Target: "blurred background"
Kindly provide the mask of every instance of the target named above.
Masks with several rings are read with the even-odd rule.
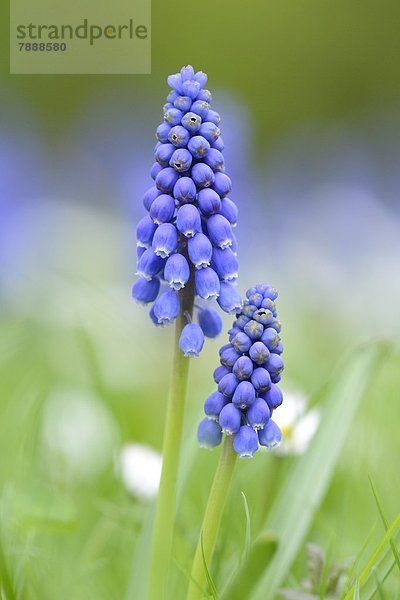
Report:
[[[221,113],[226,162],[240,214],[238,229],[241,291],[257,281],[267,281],[280,290],[279,309],[285,347],[284,387],[289,397],[301,398],[299,413],[318,409],[319,394],[339,361],[356,345],[383,338],[395,347],[373,375],[323,503],[306,538],[319,544],[332,559],[343,560],[356,556],[367,539],[378,541],[381,527],[368,480],[372,475],[390,520],[400,508],[399,450],[400,218],[400,84],[399,3],[395,0],[354,2],[306,0],[296,3],[288,0],[183,4],[152,1],[152,76],[9,76],[8,71],[8,7],[1,7],[0,158],[0,565],[3,578],[20,598],[123,598],[132,585],[132,557],[155,490],[151,480],[144,491],[133,484],[130,469],[149,459],[157,479],[159,454],[128,461],[125,444],[144,444],[147,450],[160,451],[173,330],[153,328],[144,309],[131,301],[130,288],[135,272],[135,224],[143,216],[142,195],[149,186],[155,128],[162,119],[162,106],[167,93],[166,76],[188,63],[208,73],[214,108]],[[205,397],[215,388],[212,379],[221,340],[208,343],[203,354],[192,363],[185,438],[188,465],[195,464],[196,478],[187,473],[180,506],[182,532],[177,542],[177,558],[187,569],[187,549],[193,546],[218,453],[196,451],[195,432]],[[234,490],[246,491],[255,534],[262,521],[269,495],[302,445],[279,456],[259,453],[251,463],[239,463]],[[233,492],[229,507],[231,550],[243,535],[243,506]],[[305,549],[301,550],[287,583],[296,587],[306,573]],[[389,598],[400,598],[399,581],[394,574],[386,583]],[[185,579],[177,568],[177,583]]]

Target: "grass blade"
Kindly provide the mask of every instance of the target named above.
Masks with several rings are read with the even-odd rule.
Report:
[[[357,581],[354,588],[353,599],[354,600],[360,600],[359,587],[359,582]]]
[[[201,544],[202,554],[204,569],[206,576],[207,580],[213,600],[218,600],[218,595],[216,587],[209,571],[207,563],[205,557],[203,543],[203,534],[201,534]]]
[[[222,596],[222,600],[241,600],[249,598],[251,591],[265,569],[265,567],[271,560],[277,548],[277,539],[268,533],[261,533],[256,539],[250,548],[247,559],[242,562],[224,590]]]
[[[386,600],[385,594],[383,590],[379,576],[375,567],[373,569],[373,573],[376,586],[376,590],[378,593],[380,599],[382,600]]]
[[[389,544],[396,532],[400,526],[400,512],[396,518],[390,526],[369,559],[367,563],[359,575],[357,582],[361,588],[365,584],[377,562],[381,554],[385,548],[385,546]],[[355,584],[354,584],[345,597],[345,600],[351,600],[354,594]]]
[[[383,523],[386,531],[387,531],[389,527],[389,523],[387,518],[384,512],[383,506],[378,495],[377,489],[370,475],[369,480],[374,497],[375,501]],[[400,556],[397,548],[395,542],[391,538],[390,544],[395,560],[400,571]]]
[[[267,589],[271,598],[275,596],[282,585],[301,546],[316,511],[323,499],[358,406],[371,378],[371,373],[376,374],[378,359],[386,354],[383,350],[388,346],[372,345],[357,349],[353,357],[347,357],[341,363],[333,378],[333,382],[327,389],[324,412],[321,424],[306,453],[295,464],[280,492],[276,499],[266,523],[264,531],[272,531],[279,540],[279,546],[271,562],[265,570],[252,595],[250,600],[263,600]],[[323,457],[323,469],[321,469],[321,457]]]
[[[251,527],[250,514],[247,499],[243,491],[241,493],[243,500],[246,519],[245,542],[243,554],[242,558],[243,562],[248,556],[250,550],[251,544]]]

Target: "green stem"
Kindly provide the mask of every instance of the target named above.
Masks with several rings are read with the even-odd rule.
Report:
[[[175,512],[176,487],[184,416],[184,410],[188,379],[189,359],[185,358],[179,347],[179,339],[183,328],[187,322],[184,312],[192,316],[194,297],[193,276],[191,280],[181,293],[181,310],[175,328],[175,343],[173,363],[173,368],[166,413],[163,446],[163,463],[152,537],[149,590],[149,600],[164,600],[166,594],[172,547]]]
[[[207,579],[204,561],[209,569],[211,562],[223,512],[232,477],[237,455],[233,449],[233,436],[226,436],[219,462],[214,478],[207,505],[193,563],[188,593],[187,600],[196,600],[204,597],[204,591]]]

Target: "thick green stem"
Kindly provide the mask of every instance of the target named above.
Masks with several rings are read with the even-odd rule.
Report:
[[[204,597],[204,590],[206,586],[206,574],[204,566],[204,560],[208,568],[210,566],[219,530],[221,520],[232,477],[237,455],[233,449],[233,436],[226,436],[219,462],[214,478],[207,505],[193,563],[188,593],[187,600],[197,600]]]
[[[176,324],[175,333],[175,342],[172,377],[171,379],[166,414],[163,444],[163,464],[152,537],[149,590],[149,600],[165,600],[167,591],[168,577],[171,558],[175,512],[176,489],[184,415],[184,411],[188,377],[189,359],[185,358],[179,347],[179,339],[183,328],[187,322],[184,312],[192,315],[194,298],[193,281],[181,291],[181,311]]]

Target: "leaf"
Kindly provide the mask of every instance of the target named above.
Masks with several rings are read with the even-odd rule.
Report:
[[[373,570],[377,573],[379,570],[379,581],[382,586],[396,565],[396,563],[393,557],[391,549],[387,549],[379,563]],[[366,583],[363,588],[363,597],[367,600],[371,600],[376,599],[376,595],[378,591],[377,582],[376,578],[370,577]]]
[[[379,577],[376,569],[374,566],[373,571],[373,573],[376,585],[376,588],[378,593],[381,600],[385,600],[385,596]]]
[[[204,569],[209,587],[211,592],[212,597],[214,600],[218,600],[218,595],[216,587],[209,571],[207,563],[205,558],[203,542],[203,533],[201,533],[201,546],[203,563]]]
[[[150,506],[147,514],[143,521],[142,529],[136,546],[130,574],[125,595],[125,600],[134,600],[137,598],[147,598],[148,594],[147,588],[150,560],[150,556],[151,534],[154,517],[154,512],[155,506]]]
[[[358,348],[353,357],[347,357],[342,361],[334,374],[333,382],[327,389],[324,412],[321,423],[306,453],[294,464],[293,468],[275,500],[263,532],[272,531],[279,540],[279,545],[273,559],[264,571],[251,596],[251,600],[264,600],[266,589],[271,598],[275,597],[287,575],[292,564],[301,547],[314,515],[323,500],[335,467],[357,409],[372,376],[376,376],[379,359],[385,355],[381,343]]]
[[[268,532],[264,532],[258,536],[251,546],[249,552],[247,559],[240,564],[236,572],[224,590],[222,596],[222,600],[243,600],[243,598],[248,598],[253,586],[259,578],[265,567],[271,560],[277,548],[277,539]]]
[[[360,600],[359,589],[359,581],[357,581],[354,588],[353,600]]]
[[[242,560],[245,560],[248,556],[250,550],[251,544],[251,527],[250,514],[247,499],[243,491],[241,493],[243,500],[246,519],[245,542]]]
[[[400,512],[396,518],[389,527],[385,534],[376,548],[370,557],[367,563],[362,570],[358,577],[357,584],[362,587],[369,577],[378,560],[386,545],[389,544],[394,535],[400,526]],[[345,600],[350,600],[353,596],[354,590],[356,586],[354,584],[345,596]]]
[[[387,531],[389,527],[389,523],[387,518],[384,512],[383,506],[378,495],[377,489],[370,475],[369,479],[372,490],[376,504],[386,531]],[[398,551],[396,545],[391,538],[390,544],[395,560],[400,571],[400,556]]]

